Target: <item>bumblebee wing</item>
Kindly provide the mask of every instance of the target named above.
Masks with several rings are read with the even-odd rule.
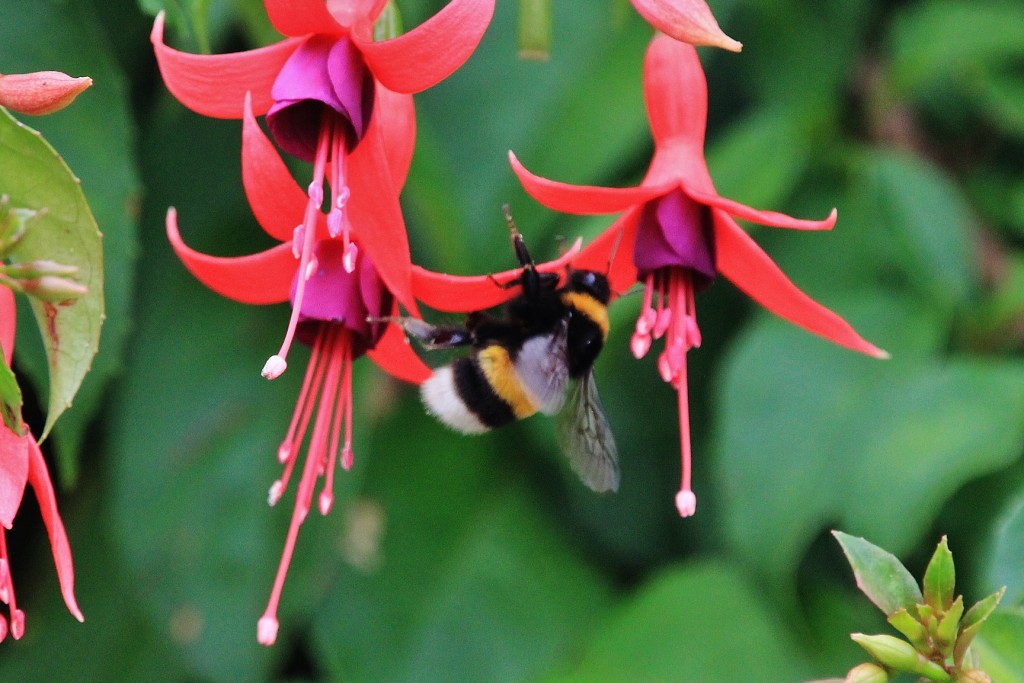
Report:
[[[617,448],[597,391],[593,373],[589,371],[572,388],[566,409],[559,415],[557,427],[558,440],[573,469],[587,486],[596,492],[617,491],[619,483],[619,469]]]
[[[515,364],[516,370],[521,382],[537,401],[537,409],[542,413],[553,416],[562,409],[569,380],[566,356],[566,327],[563,323],[555,332],[549,335],[534,336],[525,341],[518,352]]]

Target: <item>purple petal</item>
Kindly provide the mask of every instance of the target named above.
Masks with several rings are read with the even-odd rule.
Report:
[[[634,248],[634,260],[640,279],[650,272],[668,267],[682,267],[691,269],[696,276],[695,286],[699,290],[707,286],[716,276],[714,249],[709,208],[692,200],[677,189],[658,199],[648,202],[643,209]]]
[[[373,265],[363,253],[358,254],[356,272],[346,272],[344,265],[344,243],[340,240],[321,240],[315,246],[316,271],[306,284],[299,320],[298,337],[306,343],[312,343],[318,325],[322,323],[342,324],[358,338],[352,353],[357,356],[374,347],[383,332],[384,325],[367,323],[367,317],[382,317],[390,314],[393,300]],[[292,294],[294,298],[295,285],[293,281]]]
[[[280,71],[271,91],[273,102],[266,117],[269,128],[278,145],[288,153],[308,161],[313,161],[325,105],[349,123],[350,148],[363,137],[371,113],[373,98],[373,82],[360,53],[347,37],[337,38],[321,35],[314,35],[304,42],[289,58]]]

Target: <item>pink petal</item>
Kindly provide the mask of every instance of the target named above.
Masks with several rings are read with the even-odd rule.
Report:
[[[514,153],[509,151],[509,162],[527,193],[546,207],[566,213],[588,215],[617,213],[667,193],[676,186],[676,182],[670,182],[627,188],[609,188],[593,186],[580,186],[551,180],[534,175],[520,163]]]
[[[242,136],[242,179],[248,201],[256,219],[267,233],[280,241],[286,242],[292,239],[294,228],[303,222],[307,195],[294,179],[273,145],[263,132],[253,115],[250,94],[246,92]]]
[[[865,340],[842,318],[812,299],[794,285],[778,267],[732,219],[716,212],[714,226],[719,272],[768,310],[788,321],[837,344],[874,357],[886,358],[889,354]]]
[[[742,48],[742,44],[727,36],[720,28],[705,0],[630,0],[638,13],[658,30],[677,40],[694,45],[716,46],[738,53]]]
[[[239,257],[215,257],[195,251],[184,244],[178,230],[175,209],[171,208],[167,212],[166,225],[168,237],[174,250],[189,271],[206,286],[225,297],[247,304],[269,304],[287,301],[298,264],[292,252],[291,243],[284,243],[261,253]]]
[[[271,105],[270,91],[274,81],[288,57],[302,42],[302,38],[290,38],[259,49],[219,55],[202,55],[182,52],[169,47],[163,42],[164,16],[162,11],[157,17],[151,33],[151,39],[160,70],[168,90],[187,107],[200,114],[217,118],[241,118],[243,114],[243,101],[247,92],[253,92],[253,107],[258,116],[265,113]]]
[[[271,22],[282,35],[295,37],[313,33],[337,35],[344,33],[344,29],[329,12],[324,0],[264,0],[265,9]]]
[[[58,512],[55,495],[41,451],[33,438],[29,436],[29,464],[28,479],[32,486],[38,501],[42,517],[48,533],[62,595],[67,606],[72,615],[81,622],[84,618],[77,604],[74,594],[74,573],[70,545],[62,522]]]
[[[443,9],[418,27],[396,38],[379,42],[372,42],[368,24],[353,33],[353,38],[377,79],[391,90],[404,93],[420,92],[438,83],[459,68],[475,50],[493,15],[495,0],[453,0]]]
[[[13,291],[6,287],[0,287],[0,346],[5,363],[10,366],[14,347],[16,327],[16,305]]]
[[[369,350],[367,354],[376,364],[393,376],[400,380],[416,384],[420,384],[430,377],[432,372],[412,349],[405,335],[397,324],[389,324],[374,349]]]
[[[697,52],[692,46],[678,42],[664,35],[656,35],[650,43],[644,60],[644,93],[649,122],[656,145],[660,147],[669,140],[682,141],[692,150],[699,151],[702,159],[707,116],[707,83]]]
[[[471,276],[451,275],[433,272],[414,265],[412,269],[413,288],[416,296],[422,303],[436,310],[448,312],[470,312],[483,310],[501,304],[519,293],[517,288],[504,288],[499,286],[518,277],[522,269],[517,268],[491,275]],[[577,240],[571,249],[555,260],[539,264],[536,268],[542,272],[558,272],[575,265],[575,260],[580,253],[581,240]]]
[[[823,220],[814,220],[798,219],[778,212],[757,210],[740,203],[715,194],[693,191],[688,188],[684,187],[684,192],[690,197],[699,203],[708,205],[716,209],[723,211],[733,217],[759,224],[774,227],[804,230],[830,230],[834,227],[837,217],[837,211],[833,208],[828,217]]]
[[[412,314],[418,311],[412,294],[411,259],[405,225],[398,201],[398,188],[394,185],[379,126],[372,122],[367,134],[351,154],[347,179],[350,195],[347,207],[350,222],[355,228],[359,241],[376,268],[381,278],[398,301]]]
[[[20,506],[29,470],[29,435],[19,436],[0,423],[0,524],[9,529]]]

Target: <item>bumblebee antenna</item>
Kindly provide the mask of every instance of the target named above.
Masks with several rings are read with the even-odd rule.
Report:
[[[522,235],[518,230],[512,217],[509,204],[505,203],[502,208],[506,223],[510,231],[512,243],[517,258],[521,266],[528,269],[533,270],[534,263],[526,247],[524,239]]]
[[[623,238],[624,229],[620,228],[610,251],[606,268],[605,274],[606,278],[610,273],[612,263]]]

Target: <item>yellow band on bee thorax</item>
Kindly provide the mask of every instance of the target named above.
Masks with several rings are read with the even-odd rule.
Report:
[[[570,291],[562,293],[562,300],[564,304],[575,309],[597,324],[601,331],[604,338],[607,338],[610,329],[607,306],[588,294]]]

